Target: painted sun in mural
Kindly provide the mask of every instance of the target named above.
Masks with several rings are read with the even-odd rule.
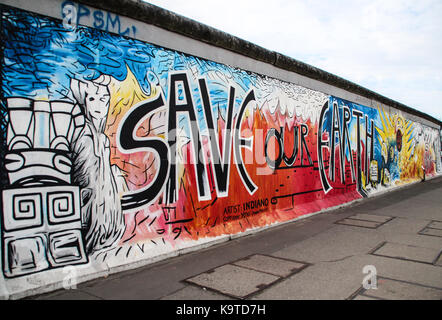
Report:
[[[376,127],[378,134],[378,140],[381,147],[381,154],[385,163],[393,162],[396,156],[401,178],[410,178],[416,174],[416,169],[414,165],[412,169],[410,165],[415,163],[408,161],[413,155],[414,148],[413,139],[413,126],[412,122],[406,119],[401,115],[397,113],[390,115],[382,108],[378,108],[382,127]]]

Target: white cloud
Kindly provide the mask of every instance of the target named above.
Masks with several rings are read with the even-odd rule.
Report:
[[[216,28],[271,50],[276,51],[335,74],[442,120],[442,0],[363,0],[355,1],[347,0],[333,1],[315,0],[305,1],[291,0],[255,1],[245,0],[225,0],[221,2],[196,0],[150,0],[149,2]]]

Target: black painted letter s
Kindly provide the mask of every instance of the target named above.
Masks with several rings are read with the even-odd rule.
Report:
[[[142,138],[136,137],[136,130],[140,122],[151,113],[165,104],[163,98],[160,93],[157,97],[150,100],[141,102],[129,110],[122,120],[117,132],[117,145],[121,152],[126,153],[131,153],[143,151],[155,151],[159,157],[160,164],[156,176],[151,184],[139,190],[124,194],[121,201],[123,211],[132,210],[148,205],[159,195],[164,186],[169,174],[169,148],[167,142],[160,138]]]

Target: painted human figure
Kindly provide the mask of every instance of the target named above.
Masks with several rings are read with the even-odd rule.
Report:
[[[84,114],[85,124],[83,129],[73,143],[73,183],[79,185],[81,189],[82,225],[86,250],[88,254],[111,247],[117,244],[124,232],[125,226],[120,200],[121,193],[127,190],[127,186],[119,168],[110,164],[110,144],[109,139],[104,133],[110,101],[108,86],[111,78],[103,75],[93,81],[83,81],[71,79],[71,88],[73,95]]]

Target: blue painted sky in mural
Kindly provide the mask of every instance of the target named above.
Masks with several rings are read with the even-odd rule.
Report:
[[[256,75],[213,62],[158,47],[135,40],[107,33],[96,29],[81,27],[70,30],[63,27],[60,21],[27,14],[16,9],[5,13],[3,24],[5,35],[5,65],[3,71],[5,97],[17,96],[48,100],[67,100],[74,101],[70,88],[71,79],[88,80],[96,79],[102,74],[110,75],[120,81],[126,78],[128,68],[132,71],[144,92],[149,95],[151,84],[159,83],[167,99],[167,84],[169,72],[183,70],[196,70],[198,77],[205,77],[210,73],[221,73],[223,79],[230,79],[237,87],[235,108],[239,106],[245,93],[250,89],[256,79]],[[224,117],[229,91],[226,83],[213,77],[206,78],[214,114],[219,106]],[[205,129],[198,85],[196,81],[191,83],[194,102],[197,106],[201,129]]]

